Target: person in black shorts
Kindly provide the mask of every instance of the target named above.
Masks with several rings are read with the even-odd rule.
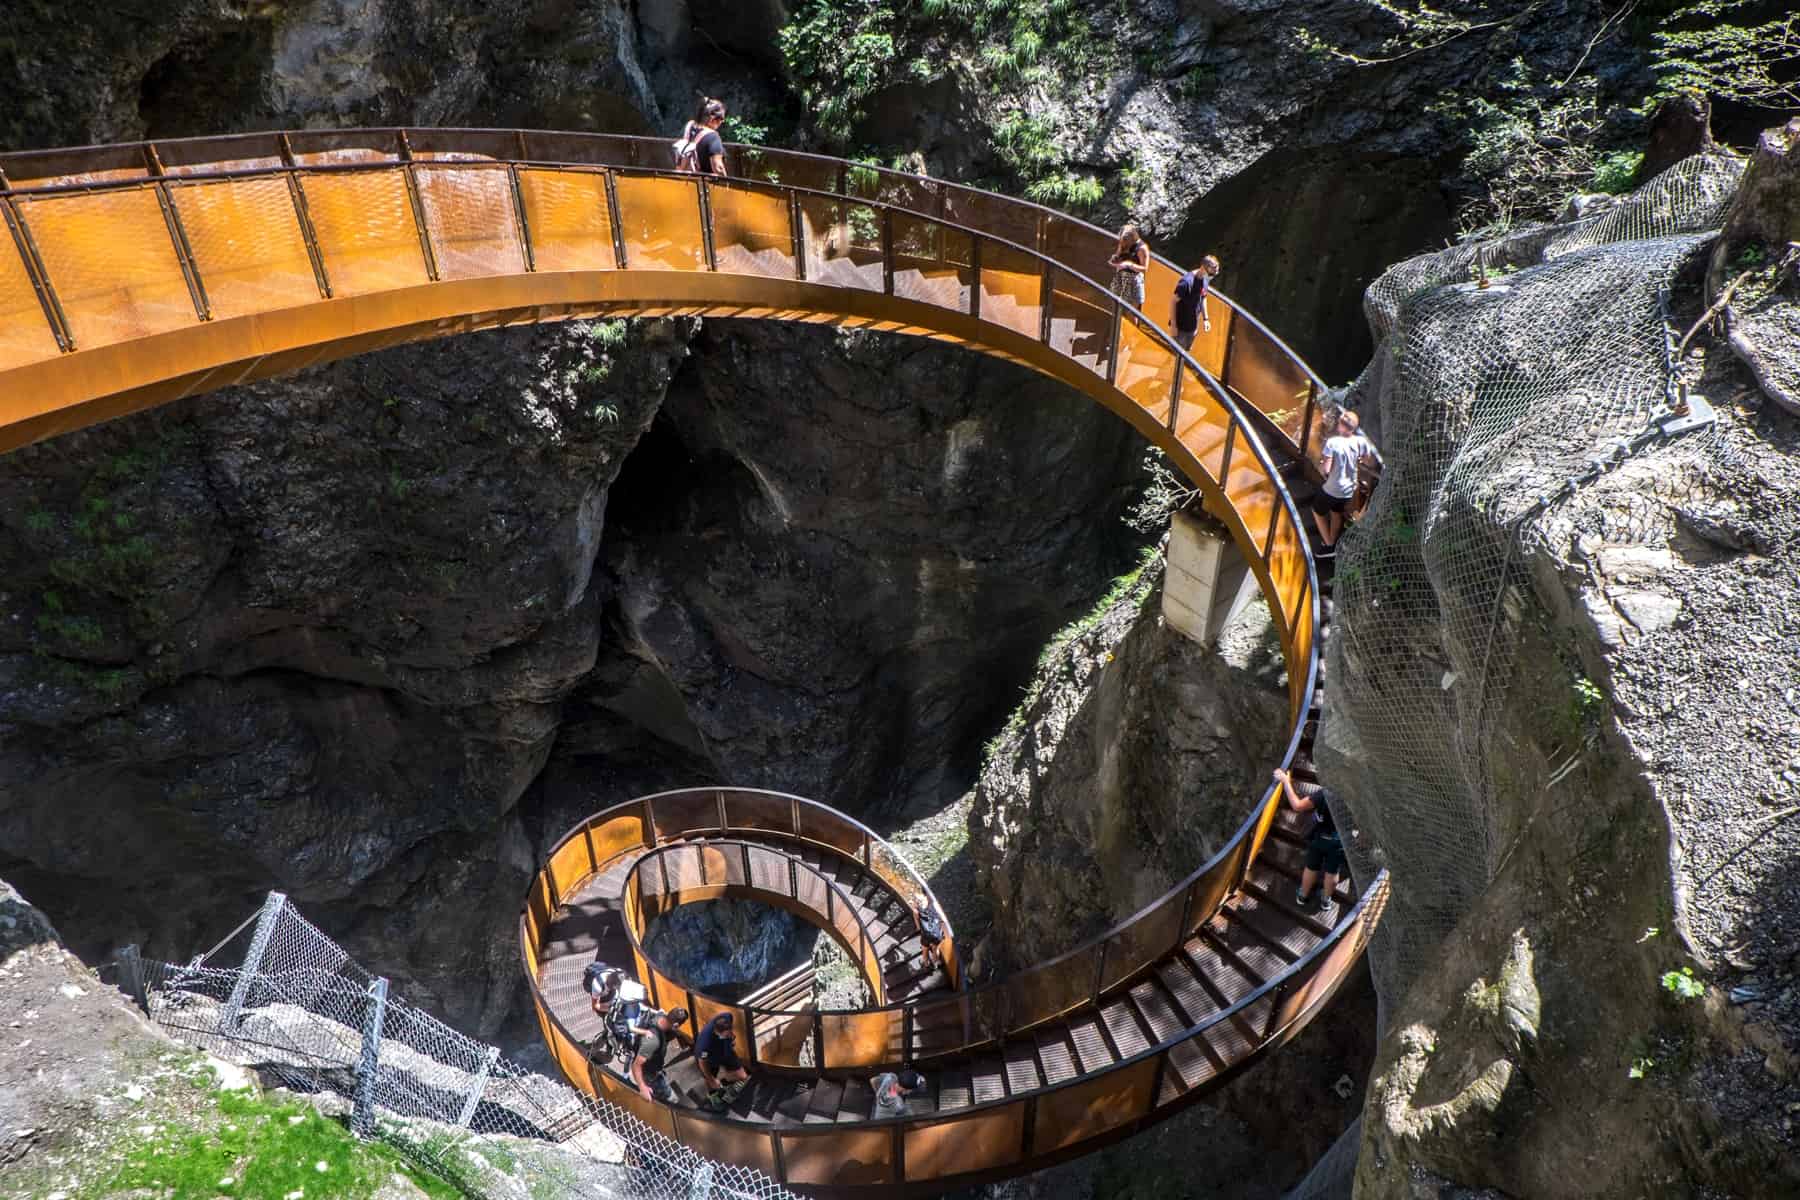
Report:
[[[922,955],[927,970],[938,970],[943,964],[941,945],[944,930],[941,916],[937,913],[929,898],[922,898],[917,911],[917,922],[920,934]]]
[[[748,1081],[748,1072],[739,1058],[734,1045],[734,1018],[731,1012],[722,1012],[713,1018],[700,1033],[695,1044],[695,1058],[709,1090],[708,1101],[717,1108],[730,1102]]]
[[[1334,810],[1339,804],[1338,797],[1329,789],[1316,784],[1293,782],[1288,771],[1277,768],[1272,775],[1284,790],[1286,803],[1297,812],[1314,814],[1314,823],[1307,845],[1301,882],[1295,900],[1301,908],[1328,911],[1333,903],[1332,897],[1346,864],[1346,857],[1340,833],[1335,822]],[[1316,903],[1312,892],[1319,887]]]
[[[689,1015],[685,1008],[677,1007],[666,1013],[659,1013],[639,1037],[630,1068],[631,1079],[645,1100],[659,1100],[665,1103],[673,1103],[677,1093],[663,1074],[668,1044],[671,1040],[682,1040],[679,1026],[687,1021]]]

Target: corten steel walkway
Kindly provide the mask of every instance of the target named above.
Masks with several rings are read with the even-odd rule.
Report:
[[[668,173],[663,140],[530,132],[415,129],[266,134],[0,155],[0,450],[220,386],[390,345],[511,324],[608,315],[702,314],[834,323],[933,337],[1022,363],[1094,397],[1166,452],[1228,529],[1267,599],[1288,669],[1292,730],[1283,763],[1310,739],[1317,720],[1321,602],[1305,528],[1267,446],[1305,474],[1320,383],[1274,336],[1220,295],[1212,330],[1183,355],[1159,325],[1099,287],[1112,235],[1037,206],[937,181],[809,155],[733,146],[733,180]],[[1221,853],[1130,921],[1052,961],[983,987],[967,987],[951,937],[943,972],[922,971],[910,907],[925,886],[873,833],[829,808],[773,793],[709,789],[647,797],[591,817],[560,843],[536,881],[521,919],[522,951],[545,1037],[567,1076],[713,1157],[754,1165],[806,1191],[919,1193],[1034,1169],[1136,1131],[1178,1109],[1289,1038],[1324,1005],[1362,950],[1386,900],[1386,874],[1321,917],[1289,908],[1299,837],[1268,790]],[[861,966],[876,1004],[850,1013],[811,1013],[785,984],[734,1002],[692,993],[697,1020],[733,1007],[764,1081],[726,1115],[645,1102],[581,1044],[593,1018],[573,981],[607,937],[669,1004],[691,991],[643,958],[640,935],[649,917],[678,903],[741,894],[783,905],[828,929]],[[871,1120],[865,1078],[875,1066],[907,1059],[926,1070],[933,1087],[904,1119]],[[1176,271],[1156,259],[1146,294],[1166,299]]]

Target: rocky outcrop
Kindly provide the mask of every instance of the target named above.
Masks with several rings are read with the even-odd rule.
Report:
[[[672,980],[725,999],[737,998],[808,960],[820,935],[815,928],[786,913],[752,901],[720,900],[686,905],[666,913],[653,922],[644,941],[645,951]]]
[[[1793,422],[1760,399],[1720,344],[1704,340],[1689,394],[1712,404],[1718,428],[1697,439],[1642,438],[1602,470],[1583,463],[1585,438],[1629,437],[1644,415],[1603,403],[1586,385],[1585,347],[1603,347],[1606,378],[1658,407],[1665,373],[1656,284],[1676,267],[1675,319],[1685,328],[1700,314],[1705,240],[1576,245],[1485,290],[1412,274],[1391,363],[1367,398],[1389,440],[1389,465],[1370,514],[1341,545],[1329,676],[1334,682],[1318,754],[1354,810],[1353,866],[1392,870],[1395,898],[1372,953],[1387,1020],[1363,1117],[1358,1196],[1435,1195],[1437,1185],[1543,1198],[1659,1194],[1789,1195],[1800,1181],[1795,1135],[1795,911],[1785,883],[1799,859],[1787,772],[1800,749],[1792,688],[1794,571],[1800,528]],[[1598,304],[1570,289],[1594,286]]]
[[[1715,303],[1723,305],[1729,344],[1754,377],[1766,396],[1789,412],[1800,416],[1800,120],[1799,116],[1782,127],[1763,132],[1709,263],[1708,290]]]
[[[1286,709],[1280,653],[1265,608],[1255,602],[1224,633],[1217,648],[1203,648],[1166,625],[1160,611],[1161,558],[1147,565],[1115,602],[1047,649],[1024,703],[989,749],[969,817],[977,880],[993,904],[993,927],[982,948],[983,967],[1011,970],[1056,956],[1142,909],[1216,853],[1253,808],[1269,767],[1279,760]]]
[[[1052,958],[1141,909],[1215,853],[1250,813],[1281,750],[1287,715],[1283,667],[1266,609],[1257,600],[1224,629],[1217,648],[1203,648],[1167,626],[1161,615],[1161,558],[1155,559],[1045,653],[1021,707],[991,747],[973,797],[969,827],[978,885],[993,911],[992,925],[976,951],[977,970],[1002,970]],[[1222,1200],[1271,1200],[1293,1185],[1354,1116],[1374,1048],[1375,1000],[1366,972],[1345,984],[1333,1006],[1289,1045],[1194,1109],[1119,1147],[994,1188],[996,1198],[1106,1197],[1137,1192]],[[1191,1148],[1202,1143],[1213,1169],[1195,1173]]]
[[[461,346],[405,348],[141,416],[21,452],[0,463],[0,559],[10,562],[0,654],[5,681],[0,834],[5,869],[41,895],[86,952],[133,940],[174,959],[215,938],[272,887],[291,893],[354,952],[467,1029],[493,1029],[517,987],[512,931],[520,894],[542,846],[587,813],[660,787],[718,779],[787,788],[871,815],[970,777],[977,749],[1041,641],[1117,568],[1134,455],[1128,429],[1024,371],[919,341],[747,327],[703,335],[742,364],[729,374],[683,368],[689,325],[578,324],[480,335]],[[774,353],[791,336],[813,340],[809,359]]]

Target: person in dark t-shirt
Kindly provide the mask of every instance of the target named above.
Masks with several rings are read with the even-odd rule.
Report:
[[[645,1100],[660,1100],[666,1103],[674,1101],[675,1093],[663,1073],[668,1045],[671,1040],[683,1040],[678,1026],[686,1022],[689,1015],[685,1008],[678,1007],[666,1013],[658,1013],[650,1024],[640,1035],[630,1070],[632,1080]]]
[[[1219,259],[1207,254],[1194,269],[1181,276],[1175,287],[1171,323],[1177,343],[1185,350],[1191,350],[1193,341],[1201,329],[1210,330],[1210,317],[1207,304],[1210,280],[1217,275],[1220,269]]]
[[[702,102],[693,120],[685,127],[682,140],[678,145],[677,163],[678,169],[722,176],[726,175],[725,154],[721,136],[718,131],[726,115],[726,108],[722,101],[707,97]]]
[[[1299,907],[1329,911],[1338,881],[1345,868],[1346,856],[1334,812],[1340,802],[1334,792],[1317,784],[1293,782],[1288,771],[1277,768],[1272,774],[1283,789],[1288,806],[1297,812],[1314,814],[1314,822],[1307,846],[1301,883],[1295,898]],[[1321,881],[1323,874],[1323,883],[1315,903],[1311,894]]]
[[[734,1018],[731,1012],[721,1012],[701,1030],[695,1044],[695,1057],[709,1090],[709,1102],[715,1106],[722,1106],[730,1102],[748,1080],[748,1072],[738,1056],[734,1041]]]

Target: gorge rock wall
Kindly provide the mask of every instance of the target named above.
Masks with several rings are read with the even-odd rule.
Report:
[[[1043,655],[1021,708],[990,747],[969,811],[970,850],[993,921],[974,957],[977,971],[1007,970],[1053,958],[1137,912],[1210,858],[1248,817],[1284,744],[1288,718],[1284,667],[1266,608],[1255,600],[1224,630],[1217,647],[1201,647],[1169,627],[1161,616],[1162,560],[1157,557]],[[1287,1047],[1195,1108],[1120,1146],[999,1186],[992,1194],[1012,1200],[1178,1194],[1196,1200],[1273,1200],[1296,1182],[1354,1116],[1374,1050],[1375,996],[1367,973],[1358,973],[1342,988],[1335,1004]],[[1193,1147],[1204,1144],[1209,1170],[1193,1171]]]
[[[983,948],[983,966],[1011,970],[1057,956],[1142,909],[1215,854],[1248,815],[1282,749],[1286,722],[1285,673],[1266,609],[1256,601],[1225,631],[1217,648],[1203,648],[1165,624],[1161,612],[1161,558],[1145,567],[1132,586],[1084,630],[1047,650],[1025,702],[990,748],[975,790],[969,825],[978,883],[993,901],[993,928]]]
[[[1663,402],[1666,361],[1657,291],[1671,283],[1672,326],[1684,330],[1700,315],[1709,233],[1636,241],[1613,230],[1643,228],[1629,203],[1595,225],[1545,231],[1496,289],[1449,283],[1424,262],[1396,270],[1411,282],[1382,330],[1393,339],[1361,400],[1388,439],[1389,465],[1369,514],[1341,544],[1329,676],[1334,682],[1317,756],[1351,808],[1353,867],[1391,869],[1395,894],[1373,951],[1387,1016],[1363,1119],[1357,1196],[1422,1196],[1483,1187],[1507,1196],[1788,1195],[1798,1186],[1794,908],[1785,883],[1800,857],[1791,766],[1800,748],[1794,689],[1797,436],[1792,417],[1766,401],[1720,339],[1703,333],[1683,373],[1690,396],[1711,403],[1716,428],[1674,439],[1647,436],[1601,471],[1584,465],[1591,446],[1631,437]],[[1645,212],[1678,210],[1653,183]]]
[[[789,334],[813,346],[808,379],[723,376],[685,358],[692,326],[651,321],[506,331],[375,355],[127,419],[15,454],[0,463],[0,557],[8,562],[0,843],[7,872],[42,898],[80,949],[97,955],[129,940],[176,959],[211,941],[278,887],[360,956],[469,1029],[493,1029],[518,987],[511,927],[540,850],[586,813],[659,787],[719,780],[798,791],[873,815],[973,771],[975,749],[1008,697],[992,680],[1022,676],[1040,639],[1076,611],[1127,551],[1118,515],[1135,469],[1130,431],[1093,407],[1016,368],[930,344],[814,331],[705,333],[753,348]],[[989,511],[1018,510],[997,533]]]

